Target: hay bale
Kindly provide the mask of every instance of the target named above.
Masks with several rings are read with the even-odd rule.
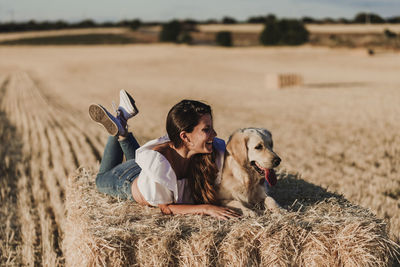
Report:
[[[96,192],[94,180],[95,172],[81,167],[77,173],[69,178],[66,203],[67,213],[67,228],[63,245],[67,266],[124,266],[128,265],[155,266],[217,266],[222,265],[249,266],[253,265],[272,266],[387,266],[399,251],[399,247],[389,239],[387,225],[368,210],[352,204],[339,195],[328,192],[322,188],[308,183],[295,175],[279,173],[279,182],[272,192],[273,196],[289,211],[284,214],[272,214],[267,211],[260,217],[236,220],[222,221],[206,216],[193,215],[181,216],[163,216],[158,209],[143,207],[127,201],[121,201]]]
[[[283,73],[279,74],[275,73],[270,73],[265,76],[265,85],[267,89],[278,89],[291,87],[295,87],[303,85],[303,79],[302,75],[293,73]]]

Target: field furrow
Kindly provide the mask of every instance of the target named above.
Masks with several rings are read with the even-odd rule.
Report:
[[[93,135],[92,128],[86,126],[86,121],[81,120],[77,120],[71,117],[67,117],[65,121],[66,121],[66,126],[69,128],[73,129],[75,133],[79,138],[78,141],[79,139],[80,144],[84,145],[85,146],[85,150],[82,150],[90,153],[86,153],[90,159],[89,158],[89,162],[98,161],[102,160],[101,159],[101,152],[104,148],[104,144],[97,139],[93,137],[94,133]],[[86,148],[90,149],[86,151]]]
[[[87,138],[77,126],[71,123],[72,119],[67,114],[54,110],[56,109],[43,95],[27,73],[19,72],[11,75],[1,83],[3,100],[1,106],[11,123],[16,124],[16,129],[21,136],[19,141],[23,143],[22,153],[23,161],[19,166],[16,200],[18,223],[21,227],[21,240],[19,260],[29,267],[38,265],[51,266],[63,265],[64,261],[61,244],[64,233],[65,213],[64,203],[66,178],[71,171],[77,168],[80,162],[88,160],[93,162],[97,160],[98,153],[94,146],[86,142]]]
[[[19,177],[15,180],[17,192],[16,195],[17,200],[15,209],[10,209],[17,211],[17,223],[20,227],[21,242],[20,251],[21,251],[20,262],[27,266],[32,266],[41,264],[40,237],[39,218],[37,209],[35,205],[31,185],[31,178],[29,174],[30,170],[29,165],[23,162],[19,162],[17,166],[17,172],[14,178]],[[32,141],[31,130],[28,126],[28,119],[22,111],[20,101],[18,101],[19,95],[19,91],[17,85],[17,74],[9,77],[3,96],[2,108],[7,112],[8,117],[14,124],[21,135],[19,136],[15,134],[11,139],[5,141],[12,145],[20,138],[23,144],[28,144]],[[21,150],[23,152],[25,160],[29,161],[32,149],[30,146],[24,145]],[[8,186],[12,187],[14,185],[10,184]]]
[[[21,247],[22,255],[22,262],[27,266],[32,266],[40,264],[40,254],[38,250],[40,246],[40,239],[38,238],[40,235],[39,229],[36,227],[40,224],[37,219],[37,213],[33,200],[32,191],[29,182],[30,179],[28,175],[26,175],[26,167],[21,164],[19,168],[20,172],[19,174],[18,187],[18,192],[17,196],[18,200],[18,206],[17,204],[20,226],[21,224],[22,248]]]
[[[10,142],[10,140],[18,140],[16,129],[9,120],[4,110],[5,101],[2,101],[9,81],[8,77],[0,77],[0,142],[1,146],[0,151],[0,266],[10,266],[22,264],[22,252],[21,247],[22,241],[21,226],[18,221],[18,199],[17,195],[18,191],[18,181],[16,178],[18,175],[18,165],[21,158],[21,142]]]
[[[68,123],[67,124],[65,128],[65,131],[69,133],[68,137],[69,137],[74,147],[74,151],[80,151],[78,152],[77,153],[77,158],[78,162],[82,163],[83,162],[95,162],[98,160],[93,152],[93,147],[89,145],[86,141],[87,137],[86,136],[82,136],[82,132],[79,129]]]
[[[37,127],[36,133],[39,137],[41,146],[38,146],[38,150],[41,151],[41,157],[40,162],[38,162],[42,169],[43,178],[42,180],[43,186],[48,195],[48,199],[51,206],[48,210],[52,213],[60,229],[60,232],[62,232],[62,227],[65,215],[64,209],[65,210],[62,197],[63,195],[61,192],[62,188],[60,188],[58,181],[55,174],[52,170],[53,170],[53,162],[52,153],[47,152],[53,150],[57,154],[59,149],[51,147],[51,143],[48,137],[47,130],[47,126],[43,124],[41,120],[36,118],[35,123]]]
[[[48,149],[49,143],[48,136],[46,133],[47,118],[46,112],[30,112],[26,109],[24,113],[27,117],[29,127],[32,129],[32,152],[31,168],[32,188],[34,193],[35,203],[38,208],[40,221],[41,234],[42,264],[48,266],[55,266],[62,260],[61,243],[61,239],[62,231],[60,227],[64,218],[64,212],[63,201],[60,197],[60,192],[52,181],[56,178],[48,174],[47,171],[50,167],[50,162],[54,162]],[[31,111],[39,110],[40,106],[45,106],[46,104],[37,92],[37,89],[31,85],[31,89],[28,93],[30,95],[32,103],[39,106],[32,106]],[[22,94],[26,93],[23,90]]]

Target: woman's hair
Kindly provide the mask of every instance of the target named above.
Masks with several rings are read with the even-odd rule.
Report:
[[[198,204],[211,204],[218,205],[217,190],[217,186],[215,182],[218,174],[218,168],[215,162],[215,159],[217,155],[216,149],[213,149],[212,153],[208,154],[197,154],[191,157],[190,165],[189,165],[191,177],[193,179],[189,179],[189,183],[194,202]]]
[[[189,183],[192,195],[195,203],[217,204],[216,189],[215,181],[218,173],[218,168],[215,162],[216,153],[214,148],[212,154],[197,154],[191,157],[189,168],[191,179],[189,179]],[[208,114],[212,117],[212,111],[210,106],[201,102],[193,100],[182,100],[171,108],[167,116],[166,124],[166,128],[169,138],[175,147],[178,148],[183,145],[183,141],[179,135],[183,131],[191,133],[203,115]]]
[[[183,145],[183,141],[180,136],[180,133],[183,131],[190,133],[193,131],[194,127],[198,124],[200,119],[203,115],[208,114],[212,115],[211,107],[208,105],[198,101],[192,100],[183,100],[178,103],[172,107],[167,116],[166,124],[166,128],[169,138],[177,149]]]

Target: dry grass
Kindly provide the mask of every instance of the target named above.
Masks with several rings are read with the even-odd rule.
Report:
[[[266,213],[258,218],[244,218],[239,220],[221,221],[210,217],[194,216],[164,216],[155,208],[144,208],[131,202],[119,201],[97,192],[94,183],[95,172],[82,168],[70,178],[67,193],[67,235],[64,241],[66,252],[67,266],[78,266],[107,265],[114,266],[138,265],[143,266],[273,266],[387,266],[396,254],[399,255],[399,246],[389,239],[387,233],[387,225],[368,210],[352,204],[340,196],[329,192],[320,187],[308,183],[294,175],[283,173],[279,175],[281,185],[274,190],[277,199],[289,212],[283,215]]]

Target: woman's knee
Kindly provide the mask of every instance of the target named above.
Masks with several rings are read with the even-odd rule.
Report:
[[[112,182],[111,184],[108,178],[107,180],[107,176],[106,173],[100,173],[98,174],[97,174],[95,182],[96,183],[96,187],[99,192],[109,194],[112,189],[113,189]]]

